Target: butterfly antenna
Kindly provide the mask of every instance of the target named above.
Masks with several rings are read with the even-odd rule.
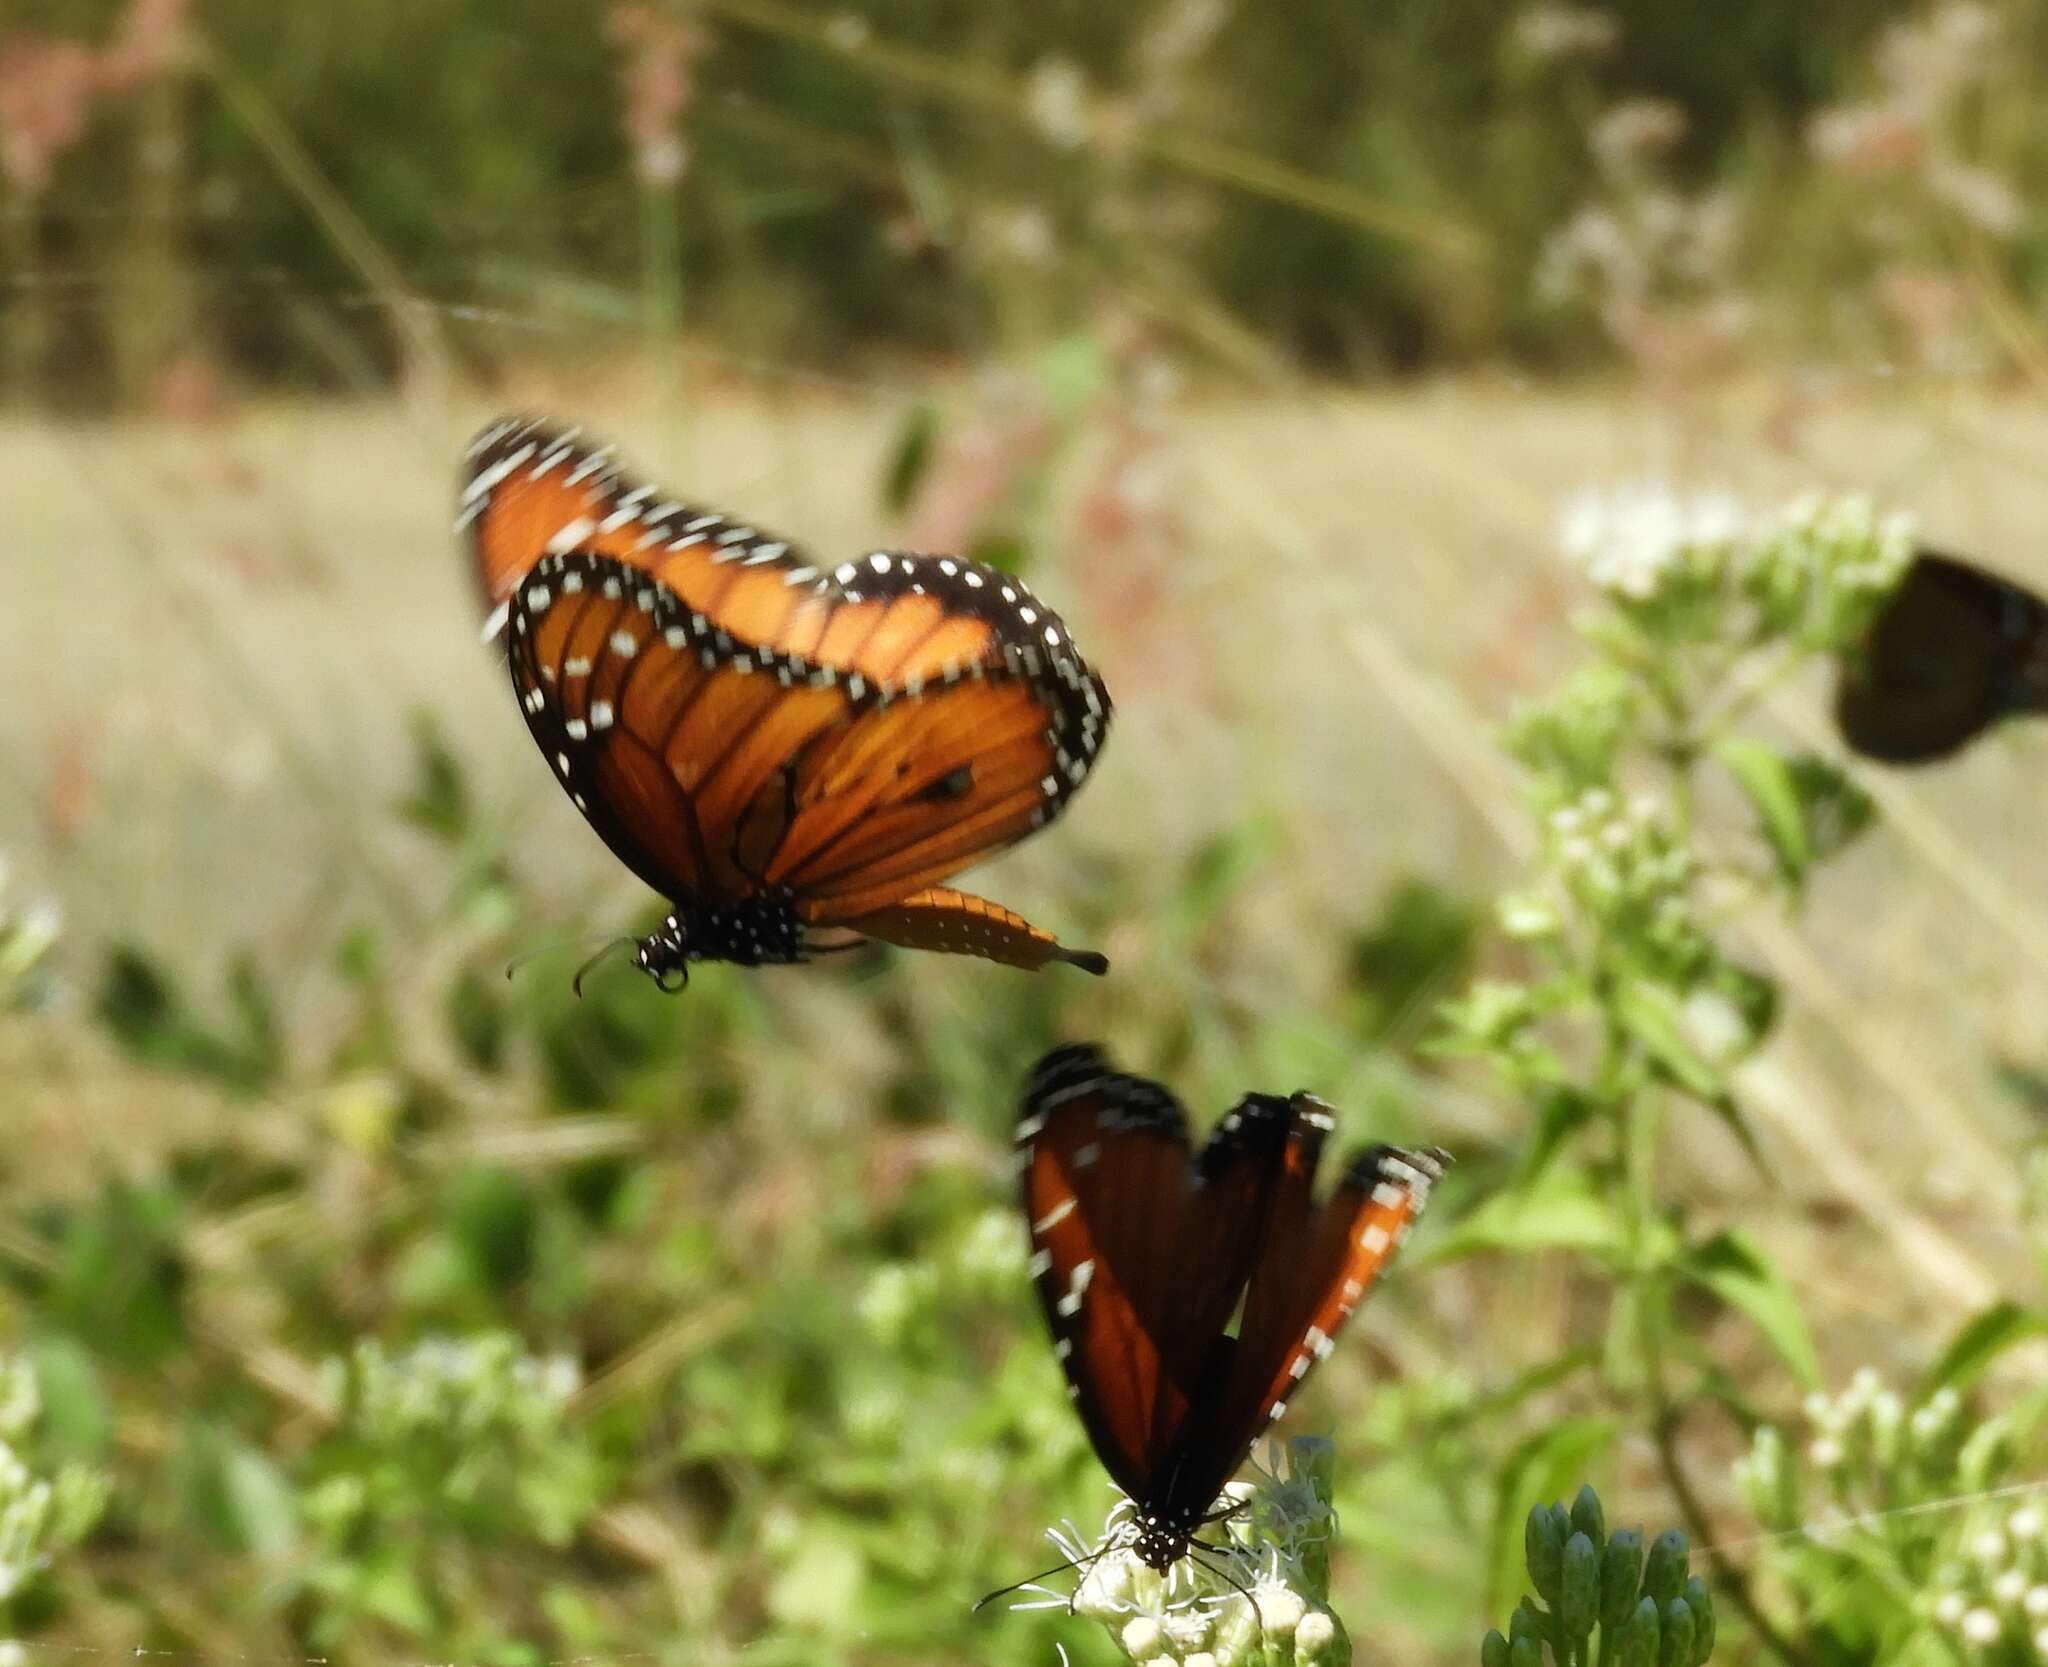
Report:
[[[1230,1567],[1231,1555],[1228,1548],[1209,1545],[1199,1541],[1190,1541],[1188,1555],[1203,1554],[1204,1565],[1234,1589],[1250,1606],[1254,1619],[1258,1619],[1257,1602],[1252,1591],[1237,1578]]]
[[[582,984],[585,977],[592,969],[621,947],[632,947],[636,940],[628,935],[611,939],[584,961],[572,977],[572,991],[579,1000],[583,996]]]
[[[1117,1545],[1117,1541],[1109,1540],[1090,1553],[1080,1558],[1067,1559],[1027,1578],[987,1593],[972,1606],[971,1612],[976,1613],[995,1600],[1033,1585],[1052,1576],[1069,1570],[1086,1571]]]
[[[618,940],[608,935],[585,935],[538,946],[516,955],[507,963],[505,971],[509,981],[517,972],[533,961],[569,948],[581,947],[593,943],[602,943],[608,951]]]

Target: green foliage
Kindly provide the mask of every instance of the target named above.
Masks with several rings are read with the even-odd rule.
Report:
[[[63,1556],[85,1538],[105,1511],[109,1484],[106,1475],[91,1465],[63,1459],[63,1432],[44,1417],[44,1379],[32,1357],[0,1355],[0,1625],[12,1633],[48,1613],[64,1575]]]
[[[1668,1432],[1706,1403],[1750,1417],[1750,1386],[1718,1363],[1700,1308],[1744,1323],[1799,1389],[1818,1385],[1820,1360],[1798,1293],[1760,1239],[1741,1226],[1695,1227],[1659,1186],[1667,1119],[1690,1111],[1712,1117],[1761,1165],[1733,1074],[1766,1038],[1778,1005],[1774,985],[1725,946],[1740,908],[1792,902],[1869,818],[1868,803],[1834,765],[1787,750],[1740,726],[1768,688],[1815,656],[1835,655],[1851,644],[1908,558],[1909,531],[1856,500],[1804,501],[1761,523],[1719,497],[1678,498],[1637,486],[1577,501],[1566,517],[1565,546],[1602,593],[1583,626],[1590,653],[1550,698],[1530,702],[1509,722],[1502,743],[1521,766],[1538,833],[1530,873],[1499,902],[1500,926],[1521,952],[1522,977],[1483,979],[1443,1008],[1442,1050],[1482,1060],[1530,1114],[1530,1137],[1511,1178],[1424,1252],[1437,1261],[1479,1256],[1566,1258],[1605,1299],[1604,1332],[1583,1364],[1561,1355],[1553,1385],[1584,1375],[1606,1410],[1561,1418],[1556,1408],[1495,1469],[1495,1595],[1520,1554],[1542,1599],[1574,1625],[1586,1617],[1586,1552],[1575,1552],[1572,1602],[1560,1584],[1570,1524],[1535,1504],[1604,1453],[1620,1420]],[[1683,1601],[1682,1541],[1649,1547],[1641,1597],[1603,1609],[1606,1659],[1683,1666],[1702,1638]],[[1678,1499],[1695,1498],[1677,1441],[1660,1438],[1656,1452]],[[1606,1555],[1625,1563],[1641,1549],[1618,1535]],[[1539,1634],[1578,1651],[1582,1634]]]
[[[167,971],[151,955],[134,946],[118,946],[109,954],[97,998],[99,1016],[110,1033],[132,1056],[156,1065],[186,1071],[238,1089],[253,1091],[269,1086],[283,1065],[276,1018],[260,969],[246,957],[237,958],[229,972],[230,1023],[214,1026],[195,1016]]]
[[[1886,339],[1882,284],[1900,256],[1940,259],[1966,178],[1979,198],[2028,200],[2045,167],[2038,142],[1991,143],[2002,66],[2039,64],[2040,40],[2017,19],[1978,43],[1969,73],[1897,95],[1945,106],[1924,180],[1898,190],[1898,168],[1836,168],[1806,140],[1819,111],[1862,90],[1882,27],[1911,9],[1829,0],[1798,12],[1751,0],[1715,10],[1634,7],[1624,15],[1458,1],[1364,22],[1354,7],[1113,9],[1059,17],[879,0],[848,9],[713,7],[692,17],[674,110],[652,135],[633,92],[647,49],[635,32],[536,0],[417,7],[367,0],[347,31],[252,0],[216,0],[203,12],[204,74],[177,75],[149,121],[132,117],[153,84],[102,99],[76,145],[60,145],[33,225],[56,270],[122,264],[133,226],[157,209],[158,288],[61,319],[66,372],[99,366],[152,301],[199,308],[196,333],[253,375],[356,386],[394,370],[402,332],[364,298],[363,247],[451,311],[441,324],[457,352],[488,358],[558,336],[689,325],[760,354],[836,361],[857,347],[960,348],[996,331],[1045,339],[1162,271],[1176,275],[1170,302],[1219,308],[1308,363],[1408,367],[1498,349],[1554,360],[1615,336],[1612,299],[1553,281],[1584,241],[1649,287],[1651,305],[1757,286],[1830,306]],[[109,10],[80,0],[30,0],[25,25],[103,46]],[[1614,139],[1644,109],[1675,112],[1653,168]],[[1706,229],[1673,252],[1673,205],[1695,205]],[[1728,245],[1703,279],[1691,244]],[[1734,198],[1739,242],[1710,209]],[[1571,235],[1588,222],[1620,231],[1606,242]],[[377,142],[405,110],[404,141]],[[361,230],[336,229],[334,201]]]

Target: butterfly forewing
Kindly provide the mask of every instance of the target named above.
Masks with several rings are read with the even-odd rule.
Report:
[[[544,557],[579,550],[601,555],[658,579],[685,609],[751,648],[834,672],[857,701],[869,687],[916,697],[931,689],[992,677],[1018,681],[1035,690],[1048,754],[1042,772],[1050,816],[1085,778],[1104,738],[1111,712],[1107,691],[1074,646],[1061,619],[1016,578],[969,558],[877,551],[828,569],[789,541],[628,479],[606,448],[538,419],[514,417],[488,427],[471,446],[458,512],[493,632],[521,583]]]
[[[1044,1314],[1075,1405],[1110,1476],[1133,1497],[1141,1496],[1156,1463],[1158,1439],[1178,1429],[1178,1417],[1161,1370],[1159,1313],[1171,1270],[1165,1250],[1174,1243],[1192,1184],[1185,1116],[1177,1102],[1158,1085],[1113,1071],[1095,1048],[1082,1046],[1058,1050],[1040,1063],[1026,1091],[1017,1137],[1032,1271]]]
[[[721,900],[731,892],[729,878],[705,849],[688,796],[659,754],[640,734],[661,727],[657,716],[688,705],[716,674],[681,656],[658,665],[646,649],[648,634],[631,604],[605,592],[605,578],[617,570],[610,564],[558,559],[530,579],[512,600],[508,661],[516,697],[532,735],[566,791],[613,852],[645,883],[669,898],[689,895]],[[629,678],[636,728],[621,727]],[[625,631],[634,652],[619,655],[615,637]]]

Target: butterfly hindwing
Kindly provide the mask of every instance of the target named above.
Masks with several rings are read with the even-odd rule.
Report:
[[[2048,706],[2048,605],[2021,587],[1953,556],[1921,551],[1844,666],[1836,700],[1836,717],[1848,745],[1868,757],[1897,764],[1929,762],[1950,756],[1996,720],[2011,713]]]
[[[1055,761],[1040,702],[1026,682],[1003,674],[946,685],[915,700],[747,643],[684,605],[657,576],[609,557],[579,549],[541,559],[521,579],[508,604],[508,661],[521,712],[564,787],[614,852],[643,880],[677,904],[730,904],[774,890],[807,926],[848,928],[914,946],[953,949],[1029,968],[1057,959],[1096,969],[1100,958],[1067,951],[1014,913],[935,884],[1032,830],[1049,814],[1045,775]]]

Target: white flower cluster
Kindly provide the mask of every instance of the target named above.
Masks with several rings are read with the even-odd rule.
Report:
[[[331,1398],[346,1406],[356,1433],[380,1446],[401,1447],[423,1438],[468,1449],[502,1437],[529,1443],[552,1432],[582,1381],[578,1365],[567,1356],[533,1357],[508,1333],[485,1333],[470,1337],[431,1337],[394,1356],[373,1340],[360,1341],[348,1359],[327,1361],[322,1376]]]
[[[1748,536],[1752,522],[1738,499],[1723,491],[1679,493],[1660,481],[1642,478],[1608,487],[1582,489],[1567,498],[1558,531],[1563,552],[1601,590],[1630,601],[1648,601],[1695,558],[1722,556]]]
[[[1505,930],[1526,939],[1564,933],[1575,915],[1589,921],[1609,940],[1632,942],[1654,952],[1655,959],[1679,982],[1711,956],[1711,945],[1698,921],[1692,898],[1695,864],[1691,851],[1674,836],[1660,800],[1642,795],[1624,802],[1608,789],[1595,787],[1551,812],[1547,820],[1550,876],[1540,887],[1504,896],[1500,907]]]
[[[1826,1491],[1826,1499],[1815,1502],[1810,1520],[1783,1434],[1773,1426],[1762,1426],[1736,1472],[1759,1518],[1774,1529],[1806,1528],[1825,1544],[1839,1544],[1847,1534],[1866,1531],[1895,1538],[1888,1511],[1954,1490],[1968,1436],[1961,1401],[1954,1389],[1943,1387],[1914,1409],[1871,1368],[1866,1367],[1839,1394],[1811,1393],[1801,1407],[1810,1431],[1802,1456]]]
[[[1811,492],[1797,500],[1759,532],[1743,563],[1744,589],[1755,601],[1767,626],[1820,649],[1843,648],[1860,631],[1872,607],[1896,585],[1915,549],[1917,533],[1912,518],[1902,513],[1881,514],[1867,496],[1831,496]]]
[[[51,1553],[80,1539],[103,1510],[107,1489],[104,1477],[83,1467],[65,1466],[54,1475],[38,1474],[23,1452],[42,1413],[36,1374],[25,1359],[0,1357],[0,1607],[50,1564]]]
[[[1596,586],[1620,603],[1643,606],[1677,594],[1714,600],[1717,607],[1691,621],[1691,630],[1706,637],[1788,637],[1808,648],[1834,651],[1855,638],[1878,600],[1896,583],[1915,549],[1915,525],[1905,514],[1881,514],[1867,496],[1808,493],[1774,516],[1753,515],[1731,494],[1719,491],[1681,493],[1653,480],[1638,480],[1574,493],[1566,502],[1558,529],[1562,549]]]
[[[2011,1509],[2003,1518],[1981,1521],[1966,1541],[1964,1557],[1939,1568],[1925,1608],[1933,1620],[1959,1643],[1966,1659],[2009,1661],[2028,1659],[2048,1660],[2048,1516],[2037,1502]]]
[[[1230,1483],[1216,1508],[1229,1511],[1219,1544],[1198,1546],[1162,1574],[1146,1566],[1135,1554],[1136,1514],[1131,1500],[1119,1498],[1093,1541],[1069,1522],[1047,1532],[1049,1541],[1083,1574],[1071,1597],[1033,1582],[1021,1609],[1064,1608],[1102,1623],[1130,1661],[1143,1667],[1257,1667],[1287,1661],[1301,1667],[1349,1667],[1350,1640],[1327,1605],[1327,1554],[1335,1523],[1329,1500],[1331,1452],[1328,1442],[1300,1437],[1252,1469],[1252,1479]]]

